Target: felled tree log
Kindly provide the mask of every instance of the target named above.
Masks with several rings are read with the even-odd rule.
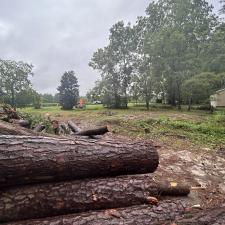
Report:
[[[10,121],[9,119],[9,122],[23,127],[28,128],[30,127],[30,122],[27,120],[20,119],[20,120],[15,119],[11,119]]]
[[[161,194],[166,195],[171,193],[171,189],[170,184],[162,184],[155,182],[149,175],[141,176],[135,176],[127,176],[112,178],[107,178],[56,183],[45,184],[30,186],[25,186],[3,191],[1,192],[0,197],[1,206],[0,207],[0,221],[13,221],[36,218],[41,218],[72,213],[82,212],[90,210],[95,210],[111,208],[125,207],[135,205],[146,204],[151,202],[149,197],[157,197]],[[182,189],[183,191],[183,195],[187,195],[190,190],[185,186],[180,186],[172,187],[174,190],[173,195],[176,190],[180,196]],[[168,193],[166,190],[166,186],[169,191]],[[163,192],[160,190],[163,186]]]
[[[77,137],[73,140],[46,137],[12,136],[3,136],[0,136],[0,187],[15,186],[22,184],[35,183],[39,183],[49,181],[57,181],[77,179],[91,177],[113,176],[127,174],[133,174],[150,173],[155,171],[159,163],[159,157],[156,149],[152,144],[141,141],[128,141],[92,139],[86,139]]]
[[[94,129],[84,130],[76,133],[76,135],[85,136],[92,136],[99,135],[103,135],[108,132],[109,132],[107,126],[103,127],[97,128]]]
[[[0,121],[0,135],[30,135],[34,134],[31,130],[23,128],[22,127],[15,124],[8,123],[6,122]]]
[[[72,121],[68,121],[68,125],[71,130],[75,133],[77,133],[81,131],[81,129]]]
[[[146,205],[134,206],[125,208],[111,209],[106,210],[102,211],[93,211],[76,214],[66,215],[56,217],[24,221],[12,223],[7,223],[7,225],[48,225],[52,224],[57,225],[69,225],[73,224],[80,225],[117,225],[121,224],[126,225],[152,225],[156,224],[160,225],[164,224],[163,221],[169,220],[171,221],[175,219],[175,217],[180,215],[184,213],[186,206],[182,201],[177,200],[173,202],[171,201],[167,201],[161,202],[158,206]]]

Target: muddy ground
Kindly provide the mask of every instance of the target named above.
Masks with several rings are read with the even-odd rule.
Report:
[[[156,138],[152,139],[143,139],[143,141],[148,141],[153,143],[157,147],[160,158],[160,163],[157,171],[153,174],[156,179],[164,181],[165,180],[176,182],[184,182],[193,187],[202,187],[202,190],[192,190],[189,196],[183,199],[191,206],[199,205],[202,209],[214,207],[219,207],[225,203],[225,149],[220,148],[213,150],[193,144],[189,140],[182,136],[171,136],[163,141]],[[87,124],[88,121],[76,120],[76,124],[84,129],[97,124]],[[115,138],[130,139],[125,136],[118,135],[118,134],[108,133],[104,138]],[[177,145],[173,143],[180,143]]]

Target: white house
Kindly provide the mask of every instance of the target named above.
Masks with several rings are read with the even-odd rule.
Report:
[[[216,91],[216,93],[210,97],[211,103],[211,104],[214,108],[219,107],[225,107],[225,89],[221,89],[221,90]]]

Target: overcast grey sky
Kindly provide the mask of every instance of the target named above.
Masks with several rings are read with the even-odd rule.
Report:
[[[145,14],[145,9],[151,0],[0,0],[0,58],[5,59],[22,60],[34,64],[34,76],[32,80],[34,88],[40,92],[45,93],[55,93],[61,76],[65,70],[74,70],[78,78],[80,86],[80,91],[82,95],[94,85],[94,81],[100,77],[98,73],[88,66],[88,63],[93,54],[97,49],[106,45],[108,41],[109,29],[112,25],[120,20],[129,21],[134,23],[137,17]],[[209,0],[217,9],[220,7],[219,0]]]

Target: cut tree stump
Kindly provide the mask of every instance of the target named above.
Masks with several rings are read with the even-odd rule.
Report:
[[[24,221],[12,223],[8,223],[4,225],[68,225],[120,225],[153,225],[161,225],[165,224],[164,221],[172,221],[178,216],[184,213],[186,206],[182,201],[177,200],[175,201],[167,201],[161,202],[158,206],[146,205],[134,206],[125,208],[111,209],[106,210],[102,211],[93,211],[76,214],[60,216],[56,217]]]
[[[135,176],[124,176],[113,178],[107,178],[87,180],[80,180],[69,182],[54,183],[29,186],[24,186],[3,191],[0,194],[0,200],[1,204],[0,209],[0,221],[6,222],[37,218],[42,218],[52,216],[63,215],[71,213],[86,212],[84,211],[112,208],[125,207],[135,205],[148,204],[146,203],[154,204],[148,200],[153,198],[148,197],[157,197],[161,194],[166,195],[171,193],[171,189],[175,189],[172,193],[174,195],[176,190],[180,196],[183,189],[183,195],[189,194],[187,186],[181,186],[171,187],[170,184],[161,184],[156,182],[148,175]],[[168,193],[166,190],[166,186],[169,191]],[[161,190],[163,187],[163,193]]]
[[[138,174],[154,172],[157,168],[159,163],[159,157],[156,148],[150,143],[146,143],[142,141],[119,140],[89,139],[74,136],[74,140],[36,136],[12,136],[2,135],[0,138],[0,187],[15,186],[22,184],[36,183],[67,180],[86,178],[122,175],[127,174]]]

